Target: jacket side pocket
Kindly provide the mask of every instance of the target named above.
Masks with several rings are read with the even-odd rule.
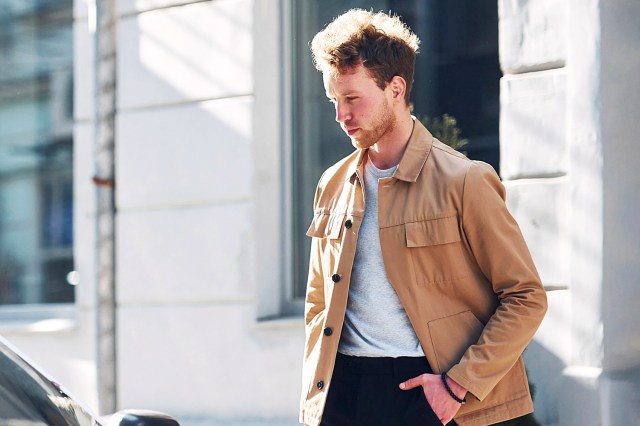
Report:
[[[482,333],[484,326],[475,316],[472,312],[467,310],[456,314],[430,321],[428,324],[428,328],[436,360],[436,366],[432,366],[435,372],[439,374],[450,369],[454,365],[459,362],[466,350],[472,345],[476,344]]]

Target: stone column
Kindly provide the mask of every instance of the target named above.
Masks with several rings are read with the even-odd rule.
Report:
[[[541,423],[580,426],[634,424],[640,416],[640,334],[638,330],[640,311],[635,305],[639,299],[640,254],[638,214],[640,210],[639,171],[640,146],[635,140],[640,130],[640,74],[640,3],[633,0],[571,0],[565,3],[548,0],[501,0],[500,5],[500,57],[504,74],[501,87],[501,173],[508,191],[508,204],[521,225],[548,292],[550,304],[549,313],[525,355],[532,382],[537,385],[536,417]]]
[[[640,417],[640,301],[640,181],[640,144],[638,140],[640,133],[640,36],[640,3],[636,0],[610,0],[600,2],[600,55],[601,128],[603,164],[603,252],[602,275],[603,360],[600,388],[602,419],[602,425],[625,425],[638,424]]]
[[[599,0],[570,0],[569,5],[569,15],[567,23],[568,96],[567,103],[567,136],[570,146],[571,175],[570,194],[571,213],[570,229],[571,256],[570,260],[571,276],[571,338],[568,342],[571,346],[571,355],[568,365],[563,374],[562,391],[558,396],[561,408],[559,415],[561,425],[600,425],[600,408],[598,390],[602,364],[603,332],[601,305],[602,296],[603,222],[602,136],[600,123],[601,102],[599,62],[601,49],[600,40]]]
[[[552,0],[535,0],[523,1],[501,0],[499,4],[500,60],[504,76],[501,80],[501,115],[500,120],[501,176],[508,192],[507,203],[522,229],[546,289],[549,301],[549,311],[536,337],[525,352],[525,360],[529,373],[529,378],[538,391],[534,394],[535,416],[542,424],[558,423],[558,396],[561,392],[561,375],[570,358],[570,348],[566,343],[570,338],[571,301],[570,258],[570,192],[571,178],[570,149],[567,136],[568,113],[567,109],[568,81],[566,23],[568,19],[566,3]]]

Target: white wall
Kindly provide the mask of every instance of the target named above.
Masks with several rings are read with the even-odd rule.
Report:
[[[279,28],[271,24],[271,34],[256,30],[256,6],[251,0],[219,0],[211,2],[119,1],[118,56],[117,181],[118,231],[117,235],[118,335],[118,407],[141,407],[165,411],[192,423],[196,417],[211,425],[250,419],[275,419],[276,424],[296,421],[303,340],[302,320],[258,321],[265,310],[275,314],[270,297],[281,293],[282,280],[278,267],[280,242],[265,223],[272,223],[280,201],[270,193],[280,186],[279,141],[263,133],[270,124],[256,114],[270,114],[261,98],[277,80],[279,71],[269,72],[265,63],[255,64],[253,59],[266,53],[254,49],[265,38],[278,40]],[[262,100],[262,109],[255,107]]]

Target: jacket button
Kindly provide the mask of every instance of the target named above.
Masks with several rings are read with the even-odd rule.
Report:
[[[349,218],[347,221],[346,219],[345,226],[348,230],[349,229],[352,227],[352,222]]]
[[[320,381],[318,381],[316,385],[319,390],[320,390],[324,387],[324,383],[321,379]]]
[[[341,277],[338,273],[332,275],[332,280],[334,283],[338,283],[340,281]]]
[[[331,336],[333,332],[332,328],[330,327],[328,327],[324,329],[324,332],[325,336]]]

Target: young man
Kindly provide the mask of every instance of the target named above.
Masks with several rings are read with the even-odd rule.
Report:
[[[486,425],[530,413],[533,409],[521,354],[539,325],[546,310],[546,295],[518,226],[505,207],[505,191],[493,169],[485,163],[471,161],[438,141],[409,112],[409,98],[419,40],[397,17],[353,9],[337,18],[313,38],[312,49],[315,65],[323,74],[326,94],[335,107],[337,120],[357,150],[324,172],[316,189],[313,220],[307,234],[313,238],[305,312],[306,341],[300,421],[310,426],[439,425]]]

